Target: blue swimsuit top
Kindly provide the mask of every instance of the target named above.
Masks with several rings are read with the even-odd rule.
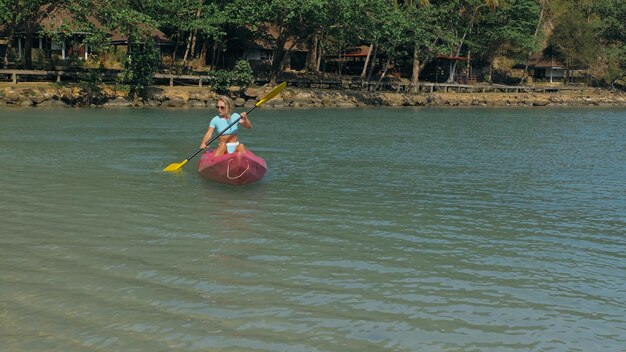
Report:
[[[209,127],[214,127],[218,134],[225,129],[232,123],[237,120],[241,116],[237,113],[232,113],[229,119],[225,119],[219,116],[215,116],[210,122]],[[227,135],[237,134],[238,128],[238,123],[236,123],[222,134]]]

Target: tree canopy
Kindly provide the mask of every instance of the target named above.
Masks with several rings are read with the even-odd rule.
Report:
[[[506,57],[520,63],[527,61],[530,53],[549,47],[571,69],[587,69],[598,80],[610,85],[626,76],[626,0],[261,0],[257,1],[237,0],[0,0],[0,26],[9,46],[17,35],[25,37],[26,56],[23,63],[26,68],[31,65],[29,52],[36,26],[52,9],[62,7],[71,9],[77,24],[83,26],[93,49],[107,47],[105,31],[115,31],[126,36],[130,44],[145,42],[153,30],[160,29],[176,43],[174,53],[184,53],[172,59],[172,65],[190,66],[192,61],[207,62],[207,52],[214,53],[211,67],[219,66],[219,53],[224,52],[243,29],[252,35],[252,40],[265,40],[273,48],[270,76],[274,78],[281,72],[286,61],[296,48],[308,50],[306,71],[318,71],[323,57],[343,54],[348,48],[363,45],[372,46],[371,56],[384,53],[387,63],[412,62],[411,82],[417,82],[425,65],[437,55],[468,56],[491,71],[495,58]],[[103,28],[90,27],[87,17],[99,20]],[[3,62],[8,61],[8,49]]]

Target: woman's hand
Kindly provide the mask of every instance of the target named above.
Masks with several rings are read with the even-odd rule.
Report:
[[[247,114],[246,112],[242,112],[241,114],[240,112],[241,119],[242,120],[240,120],[244,127],[249,128],[251,127],[250,121],[247,118]]]
[[[213,133],[215,128],[213,127],[209,127],[203,138],[199,148],[202,149],[206,148],[207,146],[205,141],[209,141]]]

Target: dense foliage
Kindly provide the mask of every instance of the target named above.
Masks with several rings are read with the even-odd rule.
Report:
[[[248,62],[240,59],[232,70],[217,70],[211,71],[211,78],[210,83],[214,90],[221,93],[225,92],[232,86],[238,87],[242,90],[249,86],[253,80],[253,71]]]
[[[612,86],[626,75],[626,0],[257,0],[0,0],[0,23],[4,36],[10,39],[17,35],[18,28],[28,38],[34,38],[34,24],[42,20],[54,8],[63,7],[71,9],[75,19],[74,29],[81,27],[90,34],[88,39],[92,48],[106,50],[106,31],[115,31],[128,36],[130,45],[134,42],[144,43],[154,29],[160,29],[174,41],[179,56],[171,58],[170,68],[192,69],[207,63],[211,69],[226,66],[220,55],[236,40],[265,41],[273,48],[270,77],[274,78],[283,70],[286,60],[296,48],[305,48],[308,52],[305,68],[310,72],[318,72],[325,56],[342,54],[347,48],[362,45],[372,46],[371,57],[361,73],[363,77],[371,75],[376,54],[384,53],[386,62],[385,69],[398,62],[411,63],[411,82],[417,82],[425,65],[437,55],[470,56],[474,64],[483,66],[486,79],[490,81],[495,59],[503,57],[518,63],[528,63],[531,55],[547,48],[564,62],[569,70],[585,69],[599,82]],[[143,49],[129,52],[130,68],[137,64],[137,60],[152,59],[151,53]],[[149,62],[137,69],[140,75],[152,69]],[[97,18],[104,28],[95,28],[87,18]],[[27,53],[23,66],[30,67],[30,57]],[[456,65],[449,70],[451,78],[456,69]],[[140,81],[138,88],[149,82]],[[26,40],[26,52],[31,44]]]
[[[132,98],[141,97],[145,97],[149,86],[152,85],[153,76],[157,69],[159,58],[152,39],[148,37],[144,42],[138,43],[133,43],[129,50],[129,54],[125,62],[125,68],[123,76],[123,83],[128,83],[130,89],[129,94]]]

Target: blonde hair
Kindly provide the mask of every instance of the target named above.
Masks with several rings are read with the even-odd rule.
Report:
[[[233,103],[232,99],[226,96],[219,96],[217,100],[218,102],[221,101],[225,104],[227,112],[230,115],[233,111]]]

